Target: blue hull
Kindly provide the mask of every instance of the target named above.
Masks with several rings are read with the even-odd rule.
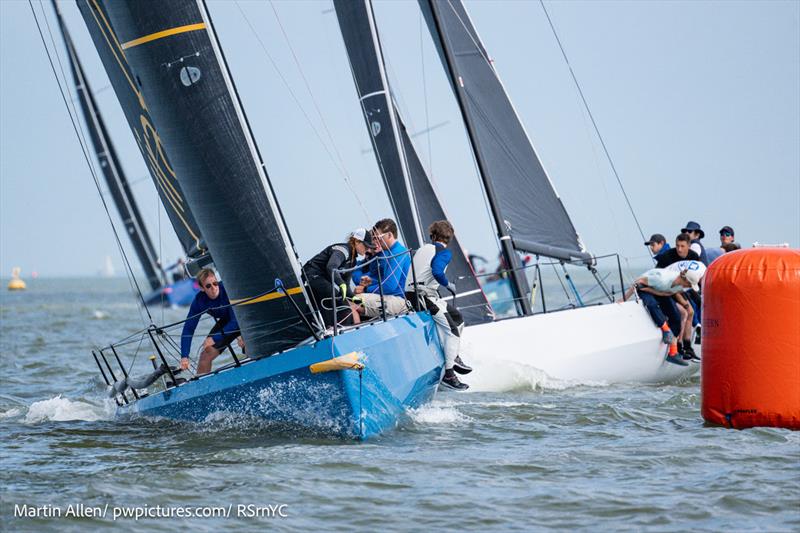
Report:
[[[152,292],[145,296],[145,302],[148,306],[155,305],[163,305],[166,307],[185,307],[190,306],[196,293],[199,292],[199,288],[194,279],[184,279]]]
[[[234,413],[263,418],[271,422],[345,438],[367,439],[395,427],[407,408],[416,408],[432,400],[443,371],[444,357],[432,320],[428,313],[418,313],[373,324],[269,357],[246,362],[241,367],[232,367],[150,396],[119,408],[118,415],[135,414],[201,422],[214,413]],[[364,369],[335,370],[313,374],[309,366],[352,352],[361,352]]]

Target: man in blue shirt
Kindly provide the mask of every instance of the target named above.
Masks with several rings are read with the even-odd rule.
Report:
[[[665,237],[661,234],[656,233],[651,236],[649,240],[644,243],[647,247],[648,246],[653,256],[653,260],[657,262],[661,256],[670,250],[670,245],[666,241]]]
[[[244,348],[239,327],[228,297],[223,285],[217,279],[213,269],[201,269],[196,278],[200,286],[200,291],[196,294],[188,312],[187,319],[184,323],[181,339],[181,369],[188,369],[192,338],[202,315],[207,313],[216,319],[216,324],[209,332],[203,344],[197,367],[197,374],[205,374],[210,372],[213,360],[228,346],[236,339],[240,347]]]
[[[383,302],[386,315],[398,315],[408,310],[405,297],[405,285],[411,261],[407,248],[398,240],[398,231],[396,223],[391,219],[382,219],[377,222],[373,229],[373,242],[378,243],[381,251],[377,254],[376,266],[370,268],[369,285],[356,287],[355,291],[361,303],[360,313],[370,318],[381,316],[381,288],[383,293]]]

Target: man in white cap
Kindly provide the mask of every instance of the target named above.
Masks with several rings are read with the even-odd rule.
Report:
[[[691,304],[681,295],[684,289],[690,287],[699,291],[699,284],[706,268],[700,263],[703,268],[693,270],[651,269],[645,272],[634,282],[634,286],[626,292],[625,299],[629,298],[635,289],[647,308],[656,324],[662,330],[662,341],[669,345],[669,352],[666,360],[671,363],[682,366],[688,365],[678,353],[678,340],[683,338],[688,323],[690,328],[693,310],[690,314]],[[673,301],[673,297],[686,312],[676,316],[678,312]]]

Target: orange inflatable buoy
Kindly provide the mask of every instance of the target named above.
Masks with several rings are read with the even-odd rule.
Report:
[[[767,426],[800,429],[800,251],[786,248],[755,248],[725,254],[711,263],[706,273],[703,288],[702,327],[702,416],[706,421],[738,429],[759,426]]]

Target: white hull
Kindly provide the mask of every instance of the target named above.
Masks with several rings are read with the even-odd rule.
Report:
[[[669,382],[687,378],[699,371],[699,365],[694,363],[685,368],[665,361],[667,346],[661,343],[661,335],[642,304],[632,301],[626,303],[599,305],[524,317],[512,318],[465,328],[462,336],[463,353],[475,363],[475,372],[465,380],[478,390],[491,390],[493,386],[483,383],[479,375],[483,367],[498,364],[502,361],[540,370],[550,378],[563,381],[583,383],[652,383]]]

